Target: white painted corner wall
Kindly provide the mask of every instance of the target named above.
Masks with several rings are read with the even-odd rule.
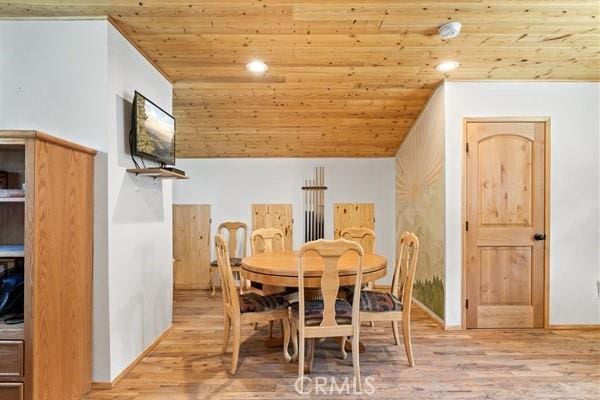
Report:
[[[389,262],[388,275],[381,283],[390,283],[395,258],[394,197],[394,158],[375,158],[351,159],[335,158],[249,159],[177,159],[177,166],[185,171],[192,179],[174,182],[174,204],[211,204],[211,235],[215,235],[217,226],[222,222],[228,220],[238,220],[245,221],[251,230],[251,203],[291,203],[293,208],[293,236],[294,248],[299,248],[304,242],[303,207],[303,193],[301,189],[304,180],[314,176],[314,166],[325,166],[325,183],[328,187],[325,196],[325,238],[333,238],[333,203],[370,202],[375,203],[376,251],[386,256]]]
[[[596,286],[600,276],[600,161],[600,84],[580,82],[445,82],[445,114],[446,234],[446,324],[452,326],[461,324],[462,218],[462,195],[463,117],[549,117],[551,152],[550,179],[550,283],[549,288],[550,324],[600,324],[600,300]]]
[[[38,130],[97,149],[98,153],[95,162],[93,339],[93,381],[110,382],[172,323],[172,183],[135,178],[124,171],[133,164],[126,153],[130,118],[129,114],[134,90],[140,91],[169,112],[172,104],[172,86],[105,20],[70,20],[0,21],[0,129]]]
[[[110,361],[111,381],[130,364],[172,324],[172,264],[172,181],[137,177],[125,171],[133,166],[128,149],[128,134],[130,129],[131,109],[135,89],[146,96],[167,112],[172,113],[172,86],[109,22],[107,34],[108,86],[107,114],[107,132],[109,136],[109,171],[108,210],[109,220],[108,241],[109,255]]]

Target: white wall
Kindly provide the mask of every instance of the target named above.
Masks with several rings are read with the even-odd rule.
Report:
[[[107,78],[106,43],[106,21],[71,21],[67,23],[59,21],[0,21],[0,123],[2,129],[42,130],[49,133],[60,132],[60,137],[106,152],[108,144],[104,133],[105,117],[103,112]]]
[[[108,233],[107,194],[108,183],[107,166],[108,139],[106,133],[107,60],[106,53],[107,23],[102,21],[0,21],[0,119],[0,129],[39,130],[96,149],[95,169],[94,230],[93,361],[94,379],[109,380],[110,371],[109,320],[108,301]]]
[[[550,275],[550,324],[600,324],[600,302],[595,285],[600,278],[600,200],[599,191],[600,83],[446,82],[446,89],[446,270],[446,321],[448,325],[459,325],[461,321],[461,249],[462,227],[461,212],[463,117],[514,116],[551,117],[551,186]]]
[[[174,204],[211,204],[212,235],[220,222],[227,220],[238,220],[245,221],[251,230],[251,203],[293,203],[293,216],[294,220],[293,235],[294,247],[299,249],[304,239],[302,207],[303,198],[301,187],[305,179],[311,178],[314,174],[314,166],[325,166],[325,182],[328,187],[325,196],[325,230],[326,238],[333,238],[333,204],[343,202],[375,202],[376,251],[386,256],[390,264],[387,281],[392,280],[390,275],[395,257],[394,218],[394,158],[362,159],[182,159],[177,161],[178,168],[184,169],[191,179],[174,182]]]
[[[131,104],[136,89],[169,113],[172,108],[172,86],[112,25],[108,24],[107,41],[108,58],[107,129],[109,146],[108,161],[109,169],[108,212],[110,316],[111,381],[138,356],[138,355],[170,326],[172,321],[172,182],[133,176],[125,171],[132,166],[127,141],[130,126]]]
[[[146,62],[107,21],[0,21],[0,129],[37,129],[99,150],[95,164],[93,342],[93,381],[111,381],[151,342],[170,325],[172,304],[171,295],[172,264],[171,239],[171,184],[135,178],[123,171],[132,164],[125,154],[131,101],[134,88],[141,91],[167,110],[171,109],[171,85]]]

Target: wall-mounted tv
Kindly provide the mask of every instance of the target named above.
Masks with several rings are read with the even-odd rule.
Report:
[[[130,142],[132,155],[153,160],[163,165],[175,165],[175,118],[140,93],[135,91],[132,110],[132,128]]]

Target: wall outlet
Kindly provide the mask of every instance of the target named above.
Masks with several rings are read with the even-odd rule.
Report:
[[[596,285],[597,293],[597,297],[599,297],[600,299],[600,280],[597,280]]]

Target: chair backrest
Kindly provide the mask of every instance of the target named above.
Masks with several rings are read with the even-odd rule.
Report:
[[[400,245],[399,258],[394,273],[392,283],[392,294],[400,298],[405,310],[410,310],[415,273],[419,250],[419,239],[413,232],[405,232],[401,235],[399,243]]]
[[[374,231],[368,228],[358,227],[351,227],[343,230],[340,235],[341,238],[356,242],[362,246],[364,253],[374,253],[374,249],[375,245],[376,235]]]
[[[348,252],[354,252],[358,255],[357,278],[355,282],[355,288],[353,302],[353,324],[358,323],[359,313],[359,306],[361,283],[363,260],[364,253],[362,247],[357,243],[343,239],[331,240],[320,239],[315,241],[304,244],[299,250],[298,259],[299,312],[300,326],[304,326],[305,322],[304,305],[304,266],[307,253],[313,252],[320,256],[323,262],[323,271],[321,279],[321,289],[324,305],[323,318],[320,327],[330,327],[337,326],[336,318],[335,305],[339,289],[339,281],[338,264],[341,257]]]
[[[227,230],[227,236],[228,248],[230,257],[244,258],[246,255],[247,231],[247,226],[245,223],[238,221],[225,221],[218,226],[217,233],[219,234],[223,234],[223,231]],[[241,254],[238,253],[238,239],[242,241]],[[241,229],[243,233],[243,237],[238,237],[238,233]]]
[[[263,253],[270,253],[275,252],[276,243],[279,243],[280,250],[278,251],[285,252],[284,238],[284,234],[280,229],[276,228],[260,228],[252,232],[251,239],[252,254]],[[262,246],[259,245],[262,243]]]
[[[217,234],[215,237],[215,243],[218,267],[221,281],[223,300],[225,308],[238,313],[240,309],[238,294],[231,267],[227,241],[225,239],[223,235]]]

